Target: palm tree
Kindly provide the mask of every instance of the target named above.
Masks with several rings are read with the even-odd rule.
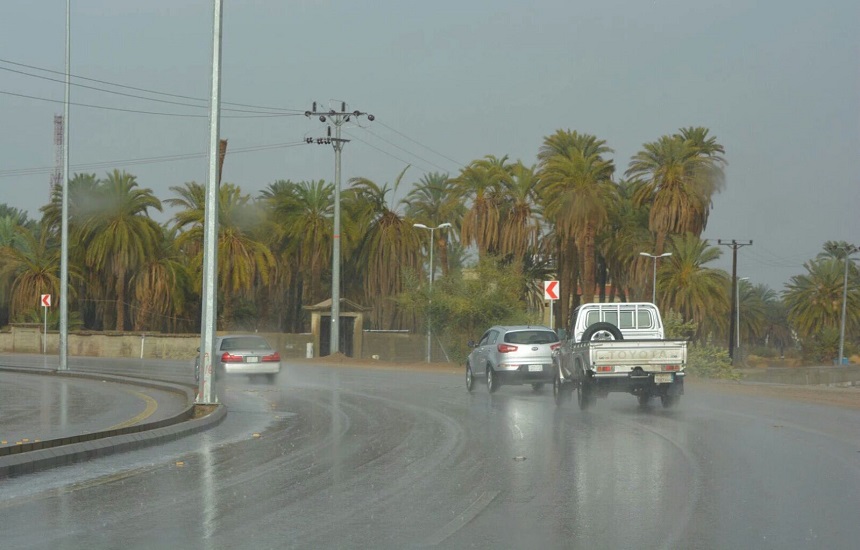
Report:
[[[841,260],[825,257],[804,263],[807,274],[793,276],[787,285],[783,297],[788,310],[788,319],[802,338],[807,338],[824,329],[839,330],[841,321],[841,310],[844,281],[844,265]],[[847,297],[846,318],[846,334],[860,329],[860,282],[855,268],[850,274]]]
[[[730,299],[725,289],[729,283],[728,276],[724,271],[706,267],[706,265],[718,259],[723,252],[718,247],[710,246],[707,240],[702,240],[694,234],[689,233],[682,236],[672,236],[670,242],[672,256],[661,260],[657,278],[657,300],[662,310],[667,312],[671,310],[681,314],[685,320],[695,322],[698,328],[697,336],[700,337],[726,326],[725,318],[728,314],[730,307]]]
[[[642,257],[639,252],[652,250],[654,246],[652,236],[648,229],[649,206],[637,204],[634,198],[638,183],[625,180],[617,184],[616,200],[611,203],[609,210],[609,222],[606,230],[598,236],[598,247],[606,263],[612,282],[612,294],[608,299],[613,302],[617,295],[624,301],[635,299],[645,300],[650,298],[648,290],[652,273],[650,259]]]
[[[460,174],[454,181],[460,200],[472,203],[463,218],[460,239],[466,245],[476,244],[480,257],[488,253],[495,253],[498,247],[500,216],[500,194],[504,179],[510,178],[506,155],[500,158],[488,154],[482,159],[474,161],[462,170]]]
[[[27,312],[38,309],[40,294],[60,295],[59,273],[60,269],[60,248],[52,239],[46,227],[42,226],[35,232],[23,227],[17,229],[17,245],[7,245],[0,247],[0,257],[4,258],[0,266],[0,279],[9,281],[10,297],[9,307],[10,319],[27,315]],[[74,280],[79,276],[76,270],[70,268],[69,275]],[[69,292],[74,296],[74,285],[69,285]]]
[[[323,298],[328,289],[324,276],[331,268],[333,203],[334,185],[323,180],[294,182],[287,180],[282,180],[272,184],[259,195],[266,206],[269,218],[269,236],[266,241],[277,259],[276,280],[273,287],[282,289],[279,295],[290,298],[284,307],[289,310],[288,324],[299,330],[303,303],[315,304]]]
[[[167,329],[175,331],[180,326],[190,329],[195,326],[195,320],[190,318],[191,313],[198,314],[196,310],[189,312],[185,309],[193,292],[190,273],[182,255],[176,245],[178,230],[161,227],[162,236],[159,240],[154,255],[148,256],[130,280],[135,302],[135,309],[132,315],[134,331]],[[181,320],[178,315],[186,315]]]
[[[456,228],[461,227],[461,221],[466,211],[465,207],[457,195],[457,189],[452,179],[446,174],[434,172],[424,175],[402,201],[406,208],[406,215],[425,225],[436,227],[443,223],[450,223]],[[449,274],[448,243],[457,234],[446,231],[439,231],[436,235],[437,240],[436,244],[443,277]]]
[[[534,165],[528,167],[519,162],[509,168],[510,177],[502,180],[502,195],[501,224],[499,238],[499,255],[504,257],[509,255],[519,261],[523,259],[528,249],[536,246],[540,231],[537,203],[540,182]]]
[[[604,159],[603,155],[613,152],[604,142],[591,135],[573,132],[569,140],[574,145],[566,154],[556,152],[550,138],[546,138],[541,150],[542,155],[540,177],[543,183],[542,195],[545,201],[544,214],[555,226],[556,232],[563,243],[573,240],[579,244],[582,269],[582,301],[588,303],[593,301],[595,288],[595,238],[608,222],[610,205],[615,199],[615,187],[611,180],[614,170],[613,161]]]
[[[88,267],[102,275],[106,281],[111,281],[116,305],[116,331],[125,330],[125,311],[127,306],[128,276],[139,268],[146,260],[154,254],[161,236],[161,231],[157,223],[149,217],[149,208],[161,211],[161,203],[149,189],[139,189],[135,176],[115,169],[99,185],[96,195],[96,204],[89,208],[83,216],[80,227],[82,241],[86,247],[85,262]]]
[[[238,186],[224,182],[219,189],[219,229],[217,251],[217,277],[222,310],[221,315],[224,328],[229,328],[232,318],[232,306],[234,299],[250,296],[258,279],[264,284],[268,284],[269,275],[275,264],[274,257],[266,245],[252,237],[253,228],[263,218],[256,206],[250,202],[250,195],[244,195]],[[205,187],[190,181],[183,187],[171,187],[181,198],[165,200],[168,205],[186,208],[175,215],[175,227],[185,230],[177,237],[178,247],[195,253],[190,263],[198,274],[198,288],[202,285],[204,201]]]
[[[365,300],[374,303],[373,321],[375,326],[381,328],[400,328],[402,321],[398,321],[399,311],[393,299],[404,290],[404,275],[407,270],[419,271],[422,235],[413,226],[412,220],[400,215],[387,200],[388,192],[394,194],[405,173],[404,168],[390,189],[387,184],[381,187],[366,178],[354,178],[350,180],[351,189],[346,193],[346,200],[351,205],[347,208],[353,227],[365,228],[356,250],[356,268],[365,274],[364,282]]]
[[[654,142],[644,144],[643,149],[632,158],[625,176],[642,179],[643,184],[636,198],[640,204],[647,203],[651,204],[649,228],[656,235],[655,254],[663,254],[666,237],[670,234],[692,233],[698,237],[706,227],[712,196],[722,186],[722,171],[725,161],[721,155],[723,151],[713,138],[707,138],[707,130],[702,128],[689,128],[671,136],[663,136]]]

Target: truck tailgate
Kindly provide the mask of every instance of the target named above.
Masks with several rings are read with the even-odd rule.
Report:
[[[662,370],[663,365],[679,365],[682,370],[686,363],[686,341],[680,340],[657,340],[644,340],[638,341],[625,340],[621,341],[590,341],[590,355],[592,366],[608,365],[616,367],[615,372],[631,369],[638,366],[647,371],[652,370]]]

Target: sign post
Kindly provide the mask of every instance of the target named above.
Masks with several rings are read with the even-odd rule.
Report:
[[[47,313],[48,309],[51,305],[51,294],[42,294],[40,298],[40,304],[43,308],[44,312],[43,347],[43,354],[46,354],[47,334]]]
[[[549,301],[550,320],[549,322],[550,328],[554,329],[553,317],[554,301],[559,299],[558,280],[552,280],[550,281],[544,281],[544,299]]]

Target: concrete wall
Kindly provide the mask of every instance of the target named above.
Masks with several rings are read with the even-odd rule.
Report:
[[[849,386],[854,385],[860,385],[860,365],[850,365],[840,367],[836,366],[808,367],[777,367],[753,369],[743,369],[743,381],[756,382],[807,385]]]
[[[164,334],[139,334],[108,332],[69,332],[69,356],[112,357],[138,357],[175,360],[191,359],[196,355],[200,338],[199,334],[168,335]],[[363,332],[361,359],[376,356],[383,361],[418,362],[426,360],[426,337],[414,334]],[[8,332],[0,333],[0,352],[15,353],[42,353],[42,341],[41,326],[16,325]],[[313,334],[260,333],[286,358],[306,358],[308,344],[313,342]],[[58,355],[59,337],[58,332],[47,332],[47,354]],[[433,350],[433,361],[445,362],[443,351],[437,344]],[[317,356],[318,352],[315,348],[312,355]]]

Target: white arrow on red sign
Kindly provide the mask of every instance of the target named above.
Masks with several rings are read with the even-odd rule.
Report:
[[[41,306],[46,307],[51,307],[51,295],[49,294],[42,294],[40,299],[41,305]]]
[[[552,281],[544,281],[544,300],[559,300],[558,291],[558,280]]]

